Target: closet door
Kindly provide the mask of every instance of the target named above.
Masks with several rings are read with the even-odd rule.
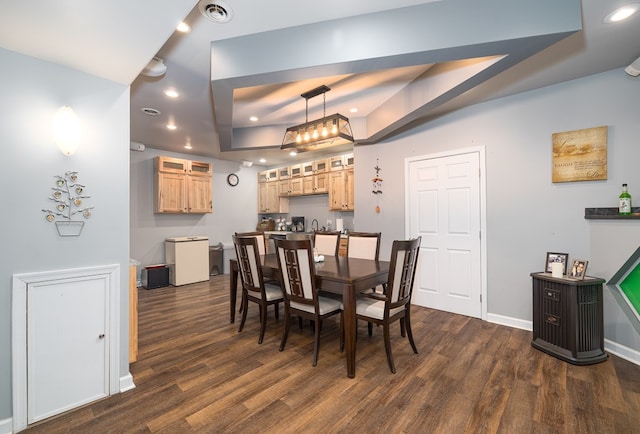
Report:
[[[27,375],[28,379],[27,418],[30,424],[109,395],[109,348],[108,301],[109,289],[106,279],[87,276],[28,284],[27,290]]]

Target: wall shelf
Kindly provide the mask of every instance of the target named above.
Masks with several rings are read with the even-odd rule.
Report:
[[[632,207],[632,215],[619,215],[617,207],[612,207],[608,208],[585,208],[585,212],[584,219],[606,219],[627,220],[640,219],[640,207]]]

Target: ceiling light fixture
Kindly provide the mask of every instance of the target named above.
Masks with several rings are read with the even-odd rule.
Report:
[[[180,95],[179,94],[175,89],[166,89],[165,91],[164,89],[164,94],[168,97],[172,98],[176,98]]]
[[[326,92],[332,90],[324,84],[300,95],[306,100],[306,113],[305,122],[301,124],[287,128],[282,142],[281,149],[286,150],[294,150],[298,152],[313,150],[354,142],[353,135],[348,118],[338,113],[326,116]],[[312,121],[308,121],[308,100],[319,95],[323,95],[323,117]]]
[[[176,30],[182,33],[187,33],[191,32],[191,28],[188,24],[183,21],[181,21],[176,28]]]
[[[640,10],[640,3],[632,3],[625,6],[619,8],[613,11],[606,16],[603,21],[606,23],[613,23],[622,21],[630,17]]]
[[[157,77],[161,76],[165,74],[167,69],[166,65],[164,63],[163,59],[156,57],[154,57],[145,67],[142,72],[142,74],[151,77]]]

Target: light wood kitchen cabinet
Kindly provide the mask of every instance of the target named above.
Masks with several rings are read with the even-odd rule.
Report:
[[[280,183],[276,182],[263,182],[258,184],[258,209],[259,213],[287,213],[289,210],[289,205],[288,198],[280,196],[279,187],[280,189]]]
[[[309,176],[321,173],[329,172],[329,159],[319,159],[321,160],[316,160],[305,163],[302,164],[302,172],[303,176]]]
[[[289,179],[282,180],[282,178],[278,183],[279,188],[278,189],[278,193],[282,198],[282,196],[286,197],[290,195],[291,194],[290,181]]]
[[[290,166],[290,176],[293,178],[302,176],[302,164],[296,164],[298,165],[294,165]]]
[[[336,171],[348,169],[352,169],[354,166],[354,154],[346,154],[330,157],[329,162],[329,167],[331,171]]]
[[[154,159],[155,213],[212,213],[212,164],[161,156]]]
[[[296,178],[292,178],[290,181],[290,196],[299,196],[303,194],[304,177],[296,177]]]
[[[331,210],[354,211],[354,169],[347,169],[349,170],[334,171],[329,174],[329,209]]]
[[[329,190],[328,185],[328,173],[323,173],[315,175],[302,177],[303,187],[302,192],[304,195],[328,193]]]

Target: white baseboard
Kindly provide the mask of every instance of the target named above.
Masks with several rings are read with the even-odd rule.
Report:
[[[13,431],[13,423],[12,418],[8,418],[6,419],[0,420],[0,434],[11,434]]]
[[[487,322],[503,325],[528,331],[532,331],[533,329],[532,321],[527,321],[516,318],[510,317],[495,314],[487,313]]]
[[[640,352],[631,348],[627,347],[615,342],[605,339],[604,343],[605,345],[605,351],[606,351],[617,356],[637,365],[640,365]]]
[[[630,362],[640,366],[640,351],[635,350],[615,342],[605,339],[604,341],[605,351],[624,359]],[[532,321],[527,321],[515,318],[494,314],[487,314],[487,322],[494,323],[524,330],[531,331],[533,330],[533,326]]]
[[[120,377],[120,387],[119,389],[121,393],[130,390],[134,389],[136,387],[133,381],[133,376],[129,373],[122,377]]]

